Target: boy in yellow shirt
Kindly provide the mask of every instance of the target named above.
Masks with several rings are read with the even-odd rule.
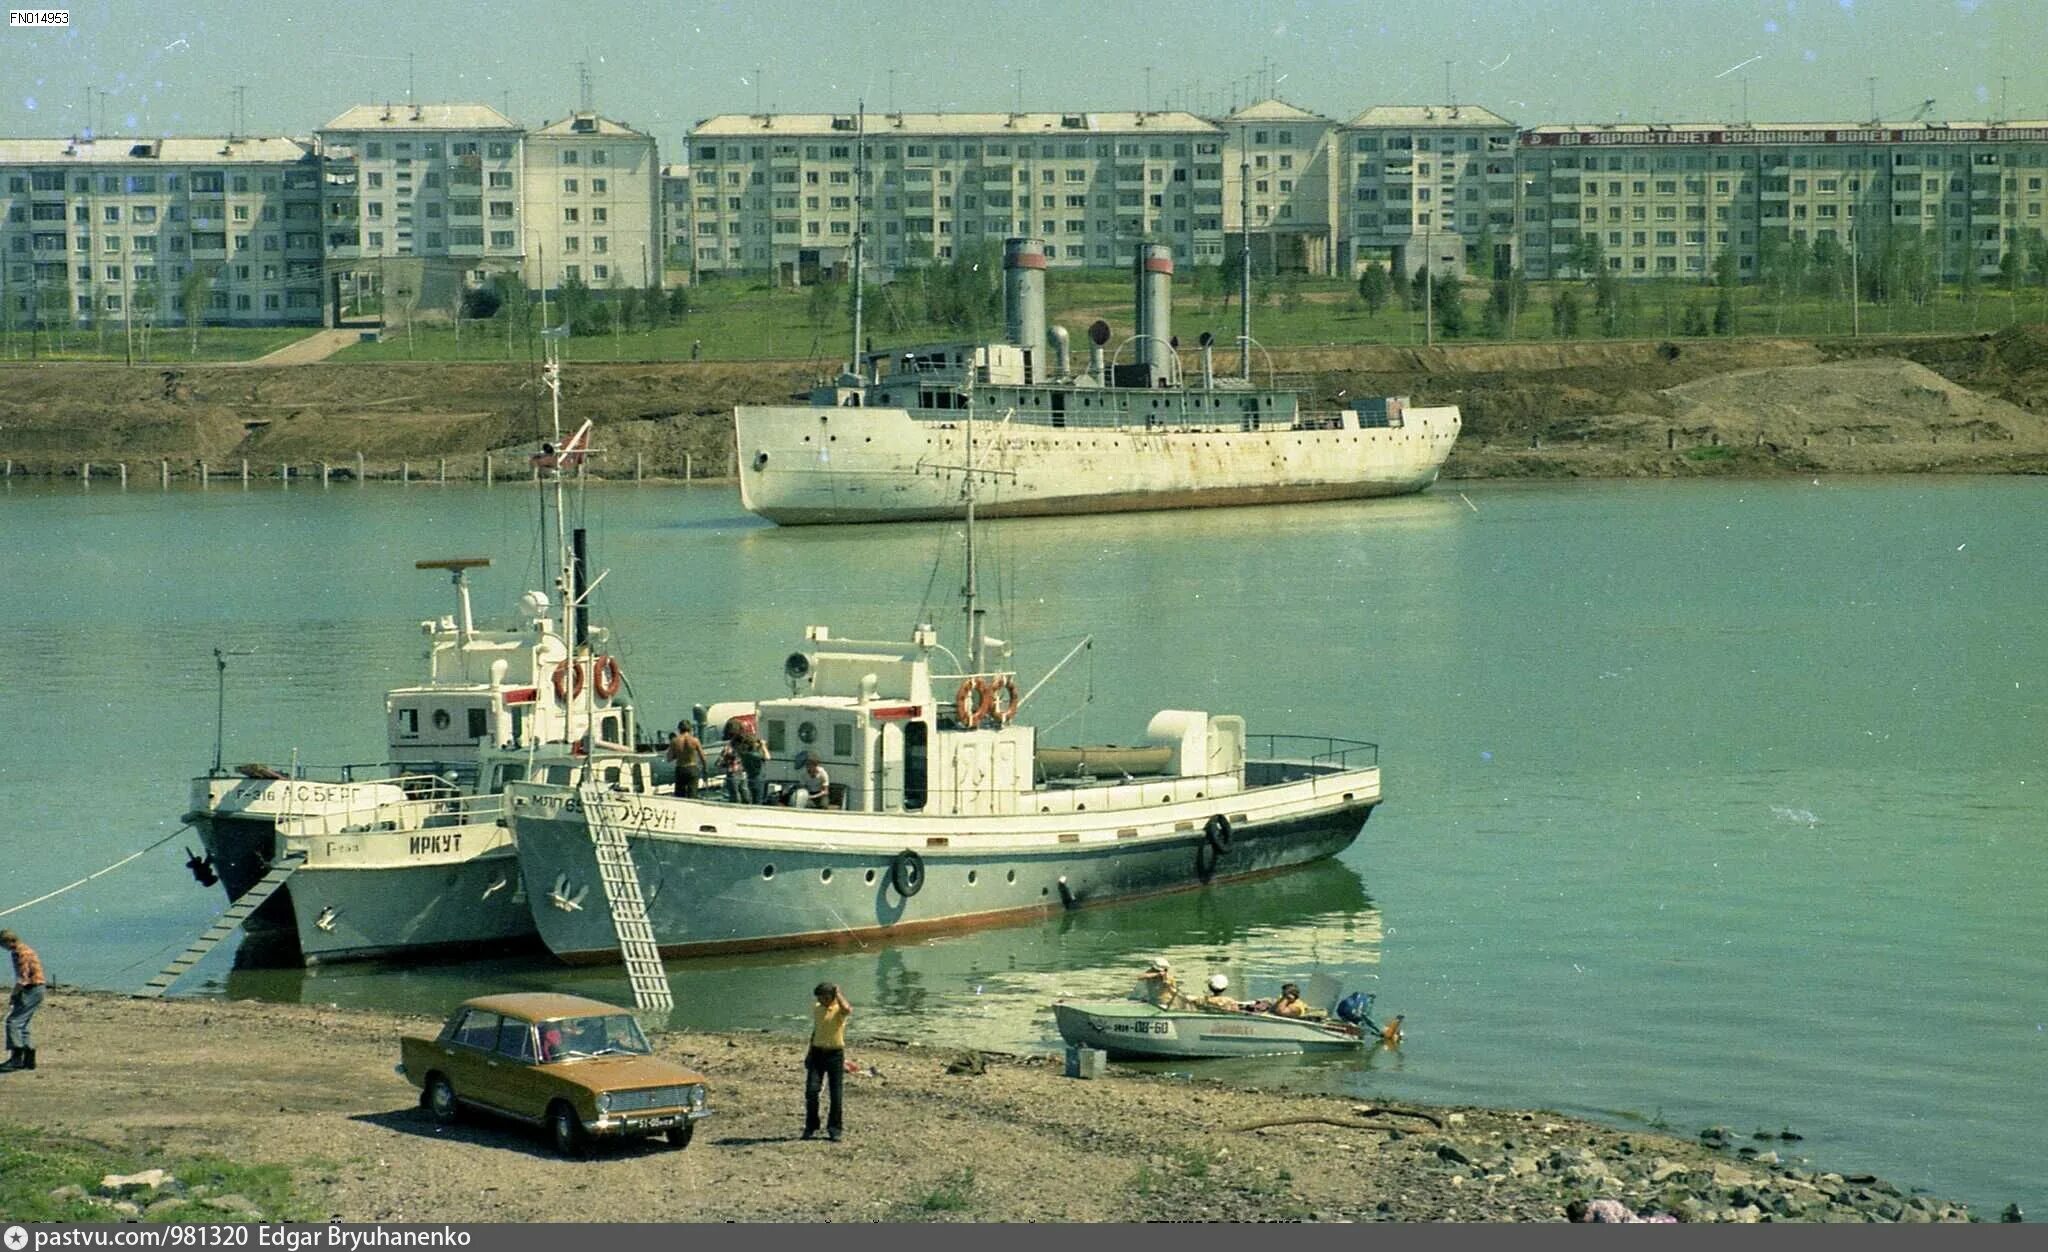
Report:
[[[830,1141],[840,1141],[843,1131],[842,1100],[845,1059],[845,1027],[851,1013],[851,1005],[836,984],[823,982],[814,989],[815,1002],[811,1010],[813,1026],[805,1062],[805,1125],[801,1138],[814,1139],[820,1125],[819,1106],[821,1084],[829,1088],[829,1112],[824,1125]]]

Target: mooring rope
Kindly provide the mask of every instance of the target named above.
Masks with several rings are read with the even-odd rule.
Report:
[[[32,899],[0,911],[0,917],[8,916],[59,896],[125,865],[191,830],[190,826],[186,825],[157,841],[103,868],[64,886]]]

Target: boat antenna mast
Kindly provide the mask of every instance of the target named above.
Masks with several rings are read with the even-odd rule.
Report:
[[[848,371],[856,380],[863,375],[864,253],[864,209],[867,174],[865,164],[865,116],[863,99],[857,105],[853,239],[852,248],[853,290],[852,319],[852,339]]]
[[[1240,378],[1248,384],[1251,379],[1251,267],[1252,263],[1250,197],[1250,165],[1245,127],[1240,127],[1240,224],[1241,228],[1240,273],[1240,333],[1238,339],[1240,351]]]
[[[977,598],[976,510],[973,396],[969,393],[965,423],[965,579],[962,592],[968,637],[968,661],[971,671],[978,675],[984,672],[984,647]]]

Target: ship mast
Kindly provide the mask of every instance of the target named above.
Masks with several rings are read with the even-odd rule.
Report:
[[[975,535],[976,500],[975,483],[974,410],[972,396],[970,392],[965,423],[965,514],[966,520],[965,543],[965,583],[963,588],[964,614],[966,619],[969,669],[977,675],[984,671],[983,643],[979,611],[976,606],[978,592]]]

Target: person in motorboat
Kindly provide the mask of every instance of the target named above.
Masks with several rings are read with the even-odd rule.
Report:
[[[1276,1016],[1295,1018],[1302,1018],[1308,1016],[1309,1010],[1307,1005],[1301,998],[1298,985],[1288,981],[1282,985],[1280,996],[1275,1000],[1267,1011]]]
[[[1145,972],[1140,978],[1135,998],[1164,1009],[1180,1008],[1183,1000],[1168,959],[1164,957],[1156,957],[1151,959]]]
[[[1206,1011],[1234,1013],[1240,1011],[1240,1005],[1235,999],[1225,994],[1229,985],[1227,977],[1219,973],[1211,975],[1207,981],[1208,992],[1197,1002],[1199,1007]]]

